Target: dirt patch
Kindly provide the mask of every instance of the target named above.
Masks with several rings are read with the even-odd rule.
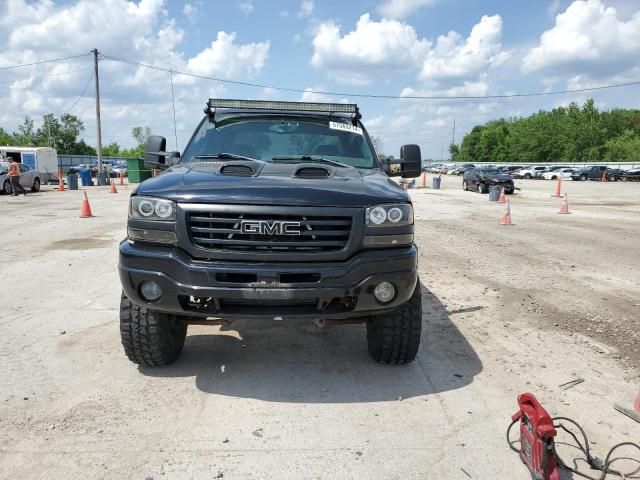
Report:
[[[113,244],[113,240],[88,237],[83,238],[67,239],[51,242],[46,248],[47,251],[67,250],[81,250],[103,248]]]

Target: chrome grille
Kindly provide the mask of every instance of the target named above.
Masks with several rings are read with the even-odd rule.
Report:
[[[225,251],[288,252],[302,253],[307,252],[336,252],[346,248],[351,234],[352,220],[351,216],[282,215],[263,213],[230,213],[198,211],[188,213],[187,221],[189,228],[190,237],[194,245],[208,250]],[[242,221],[291,222],[299,225],[299,235],[271,233],[250,233],[242,230]]]

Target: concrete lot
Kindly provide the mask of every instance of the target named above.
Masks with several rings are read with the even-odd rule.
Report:
[[[509,450],[503,437],[520,392],[533,391],[552,414],[573,417],[585,427],[600,457],[616,442],[640,439],[640,425],[614,411],[613,401],[630,406],[640,384],[640,258],[637,253],[640,230],[640,184],[566,183],[572,215],[558,215],[559,201],[551,198],[554,182],[516,181],[523,190],[511,198],[514,226],[498,227],[502,207],[477,194],[462,191],[460,177],[443,177],[443,190],[413,190],[423,286],[424,324],[423,343],[417,362],[401,367],[378,366],[368,358],[363,325],[320,329],[310,324],[239,321],[221,331],[216,327],[190,327],[184,352],[176,364],[161,368],[137,368],[123,355],[118,330],[117,243],[124,237],[129,186],[114,195],[105,188],[88,189],[95,218],[79,219],[81,192],[57,192],[51,186],[25,198],[0,197],[3,252],[0,263],[3,286],[0,296],[0,478],[142,478],[493,479],[531,478],[515,454]],[[557,385],[579,377],[586,382],[564,392]]]

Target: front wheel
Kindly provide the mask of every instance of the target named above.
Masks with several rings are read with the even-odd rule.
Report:
[[[122,292],[120,308],[120,328],[121,340],[126,356],[134,363],[147,366],[157,366],[170,364],[176,360],[180,354],[185,341],[188,325],[178,316],[152,310],[133,304],[127,296]]]
[[[617,177],[613,176],[614,175],[609,175],[607,179],[609,179],[607,180],[613,182],[617,181]]]
[[[7,178],[3,184],[2,192],[7,195],[13,194],[12,193],[12,188],[9,180]]]
[[[580,180],[582,181],[586,181],[588,177],[586,176],[588,175],[583,174],[580,176]]]
[[[367,320],[367,333],[368,349],[371,356],[375,361],[385,364],[404,364],[414,360],[418,352],[420,341],[422,325],[422,309],[421,289],[419,280],[409,301],[387,314],[374,315]]]
[[[32,192],[37,192],[40,190],[40,186],[41,186],[39,178],[35,178],[31,189]]]
[[[464,180],[462,186],[464,191],[468,191],[468,184],[466,180]]]
[[[485,185],[481,183],[478,183],[477,186],[477,192],[481,194],[483,194],[487,192],[487,189]]]
[[[532,175],[528,173],[527,172],[524,176],[525,179],[531,179],[532,177]]]

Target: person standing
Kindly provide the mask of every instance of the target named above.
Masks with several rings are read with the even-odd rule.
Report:
[[[8,157],[9,162],[8,173],[13,193],[14,196],[18,196],[20,192],[24,195],[28,194],[27,193],[20,183],[20,172],[19,165],[12,157]]]

